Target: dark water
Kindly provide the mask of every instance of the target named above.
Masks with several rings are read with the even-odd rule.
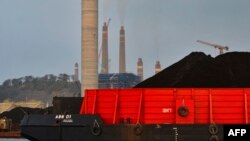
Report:
[[[1,138],[0,137],[0,141],[29,141],[26,139],[15,139],[7,138],[9,139]]]

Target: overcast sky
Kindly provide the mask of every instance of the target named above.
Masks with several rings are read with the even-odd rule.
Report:
[[[196,40],[203,40],[212,43],[228,46],[230,51],[250,51],[250,0],[99,0],[99,48],[101,45],[101,29],[103,22],[111,18],[109,29],[109,46],[110,72],[118,72],[118,60],[119,30],[121,25],[125,25],[126,35],[126,54],[127,72],[131,72],[136,73],[136,64],[139,57],[143,58],[144,66],[144,79],[154,75],[154,67],[156,60],[160,61],[163,69],[176,62],[192,52],[197,51],[201,51],[207,54],[214,56],[218,55],[218,51],[212,47],[197,43]],[[81,0],[0,0],[0,83],[7,79],[18,78],[28,75],[38,76],[39,77],[48,74],[53,74],[57,75],[61,73],[73,74],[75,61],[80,64],[81,52]]]

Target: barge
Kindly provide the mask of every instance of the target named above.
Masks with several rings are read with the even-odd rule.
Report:
[[[142,88],[140,89],[104,89],[86,90],[84,99],[80,108],[79,114],[72,114],[68,113],[41,115],[26,115],[21,122],[21,135],[25,138],[36,141],[125,141],[223,141],[227,141],[231,129],[238,129],[243,128],[250,131],[249,125],[250,115],[250,88]],[[241,136],[240,140],[244,140],[244,136]]]

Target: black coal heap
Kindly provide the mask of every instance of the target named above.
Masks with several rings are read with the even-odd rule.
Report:
[[[19,126],[21,121],[24,116],[24,115],[31,114],[47,114],[53,110],[51,109],[53,108],[49,107],[45,109],[35,108],[19,107],[17,107],[9,111],[6,111],[0,114],[0,118],[1,118],[5,117],[12,120],[12,125],[11,130],[16,131],[20,130],[20,127]]]
[[[193,52],[178,62],[163,70],[157,74],[136,85],[135,88],[191,88],[189,87],[198,88],[219,88],[217,87],[229,88],[238,87],[236,88],[250,87],[250,52],[231,52],[220,55],[214,58],[201,52]]]

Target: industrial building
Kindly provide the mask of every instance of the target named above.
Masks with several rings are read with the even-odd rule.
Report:
[[[82,44],[81,57],[81,85],[82,97],[85,96],[84,92],[86,89],[109,88],[127,88],[132,87],[143,80],[143,64],[142,59],[139,59],[137,65],[137,75],[130,73],[126,73],[126,62],[125,39],[125,29],[123,25],[121,26],[119,34],[120,35],[119,48],[119,73],[109,73],[108,38],[108,27],[110,20],[104,23],[102,31],[102,48],[101,46],[102,52],[99,54],[102,54],[101,70],[101,74],[98,75],[98,66],[99,62],[98,61],[99,57],[98,52],[98,0],[82,0],[82,36],[81,40]],[[161,69],[160,63],[161,62],[157,61],[155,67],[155,73],[158,73]]]
[[[140,77],[132,73],[112,73],[108,74],[99,74],[99,88],[130,88],[134,86],[140,82]]]

